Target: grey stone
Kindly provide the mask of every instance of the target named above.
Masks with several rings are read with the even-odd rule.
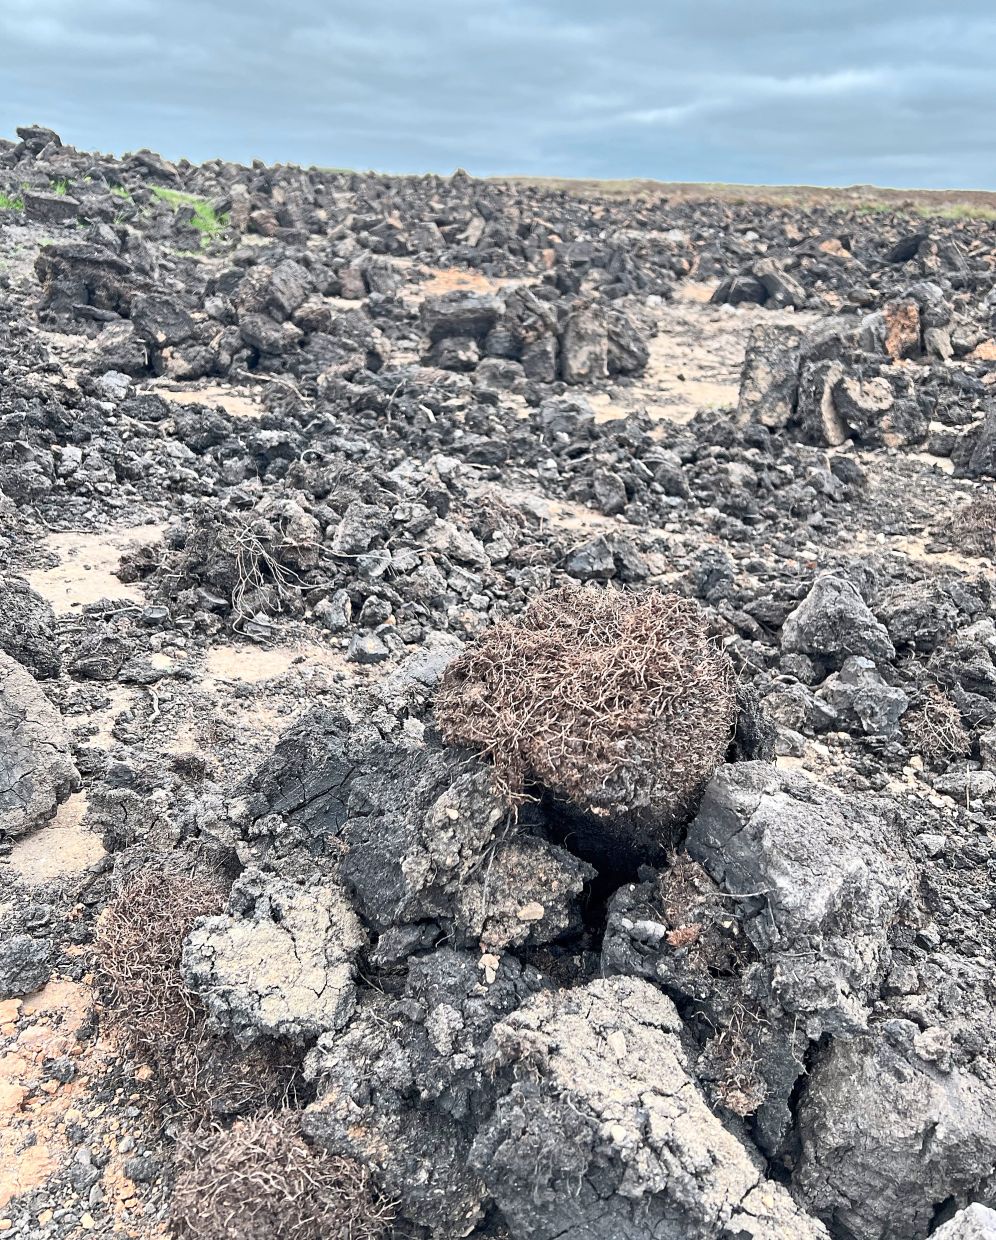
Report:
[[[37,939],[25,934],[15,934],[0,942],[0,999],[18,998],[29,995],[40,989],[49,979],[52,968],[52,939]]]
[[[342,887],[328,879],[302,886],[249,869],[233,886],[228,914],[200,919],[184,943],[182,965],[185,984],[202,1000],[214,1021],[245,1045],[261,1037],[278,1037],[300,1042],[345,1026],[356,1004],[352,962],[367,940]]]
[[[828,573],[818,578],[805,598],[785,620],[782,629],[782,650],[820,657],[838,668],[848,655],[862,655],[874,660],[891,661],[895,656],[895,649],[884,626],[877,620],[854,585],[848,580]]]
[[[390,651],[383,641],[375,634],[371,633],[367,634],[357,632],[351,640],[346,655],[348,661],[364,665],[372,665],[384,662],[390,658]]]
[[[82,784],[72,759],[69,741],[61,717],[29,672],[4,653],[0,653],[0,764],[0,836],[15,838],[55,815],[59,805]]]
[[[741,424],[753,421],[770,429],[778,429],[787,426],[793,418],[799,391],[800,335],[796,329],[760,324],[751,329],[741,373],[737,418]]]
[[[812,1071],[798,1112],[802,1151],[794,1184],[811,1210],[857,1240],[918,1240],[927,1233],[938,1202],[966,1205],[981,1192],[991,1192],[996,1149],[996,1094],[990,1084],[960,1067],[946,1072],[919,1057],[914,1049],[880,1036],[874,1039],[835,1040]]]
[[[608,331],[604,320],[598,312],[587,308],[578,308],[569,317],[560,337],[560,368],[562,377],[566,383],[574,384],[588,383],[608,377]]]
[[[838,719],[860,728],[862,732],[887,737],[895,736],[901,718],[909,707],[909,698],[902,689],[889,685],[876,669],[873,661],[862,656],[849,656],[844,662],[839,673],[832,674],[815,694],[816,698],[827,705]]]
[[[996,1211],[982,1204],[975,1203],[961,1210],[952,1218],[932,1233],[933,1240],[996,1240]]]
[[[894,826],[881,818],[870,806],[842,797],[799,774],[782,772],[764,762],[728,764],[719,771],[707,787],[699,812],[687,830],[686,849],[726,891],[738,897],[736,911],[746,933],[770,971],[771,1000],[797,1016],[810,1037],[816,1039],[825,1032],[854,1033],[866,1027],[871,1004],[890,961],[887,928],[911,897],[913,870]]]
[[[541,992],[493,1028],[485,1063],[495,1078],[498,1095],[493,1113],[477,1132],[469,1163],[487,1181],[515,1240],[606,1240],[707,1240],[716,1237],[814,1240],[827,1234],[821,1224],[803,1214],[784,1188],[766,1179],[749,1153],[712,1113],[694,1082],[681,1039],[683,1025],[671,1001],[649,983],[633,978],[611,978],[569,990]]]

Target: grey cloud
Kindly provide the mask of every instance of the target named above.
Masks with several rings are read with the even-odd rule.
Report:
[[[839,0],[832,5],[785,0],[632,0],[612,6],[595,0],[293,0],[278,5],[260,0],[89,0],[5,0],[0,7],[0,133],[31,119],[53,124],[76,146],[120,151],[147,144],[171,156],[249,158],[402,171],[448,171],[459,164],[475,172],[744,181],[989,186],[995,176],[996,138],[989,123],[996,101],[992,59],[996,19],[987,0],[962,0],[956,18],[931,0],[910,0],[900,8],[874,0]]]

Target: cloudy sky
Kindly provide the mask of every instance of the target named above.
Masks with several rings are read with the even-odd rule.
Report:
[[[251,159],[393,171],[508,173],[714,181],[996,188],[996,4],[981,0],[663,0],[0,0],[0,135],[11,136],[17,123],[49,123],[76,147],[119,153],[146,145],[171,157]]]

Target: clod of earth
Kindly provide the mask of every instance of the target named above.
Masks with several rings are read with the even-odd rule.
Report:
[[[493,761],[500,782],[513,798],[522,796],[529,784],[540,785],[583,811],[605,820],[605,835],[617,838],[620,848],[652,856],[666,841],[668,831],[691,809],[730,743],[735,710],[732,670],[724,655],[713,647],[698,608],[687,599],[653,592],[630,596],[590,587],[581,591],[563,590],[536,598],[519,619],[495,627],[448,666],[436,696],[436,717],[445,740],[479,749]]]

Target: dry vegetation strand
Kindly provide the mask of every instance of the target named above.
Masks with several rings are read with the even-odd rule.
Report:
[[[951,524],[944,522],[940,527],[949,538],[957,531],[957,538],[963,550],[971,554],[992,558],[996,556],[996,496],[988,493],[983,493],[976,496],[959,510]]]
[[[198,1014],[182,981],[180,967],[183,941],[199,917],[220,913],[226,901],[221,884],[166,864],[145,869],[126,879],[121,891],[105,910],[99,922],[94,945],[100,970],[112,1003],[126,1021],[134,1049],[156,1047],[164,1041],[184,1040],[189,1036]]]
[[[635,814],[674,823],[688,812],[725,754],[735,716],[734,676],[728,659],[709,637],[701,611],[693,600],[655,591],[627,595],[609,588],[559,589],[536,598],[519,618],[493,626],[446,670],[436,700],[436,718],[445,741],[478,749],[493,761],[498,779],[512,799],[521,799],[528,784],[535,781],[584,810],[614,815]]]
[[[151,1069],[166,1105],[186,1113],[196,1122],[256,1108],[287,1093],[287,1071],[271,1062],[262,1051],[239,1052],[208,1030],[206,1012],[192,1000],[181,979],[182,943],[198,918],[221,912],[227,899],[221,880],[196,874],[177,857],[166,857],[128,877],[98,922],[94,943],[97,972],[109,1002],[109,1028],[136,1062]]]
[[[172,1201],[174,1228],[178,1240],[353,1240],[376,1240],[386,1234],[393,1218],[393,1207],[372,1188],[367,1171],[356,1161],[316,1151],[302,1138],[296,1113],[287,1111],[239,1121],[228,1131],[215,1133],[208,1141],[187,1140],[182,1147]]]
[[[929,766],[943,766],[953,759],[966,758],[971,754],[971,739],[963,724],[960,712],[955,703],[934,685],[927,685],[902,718],[902,729],[906,743],[910,750],[921,755]]]

